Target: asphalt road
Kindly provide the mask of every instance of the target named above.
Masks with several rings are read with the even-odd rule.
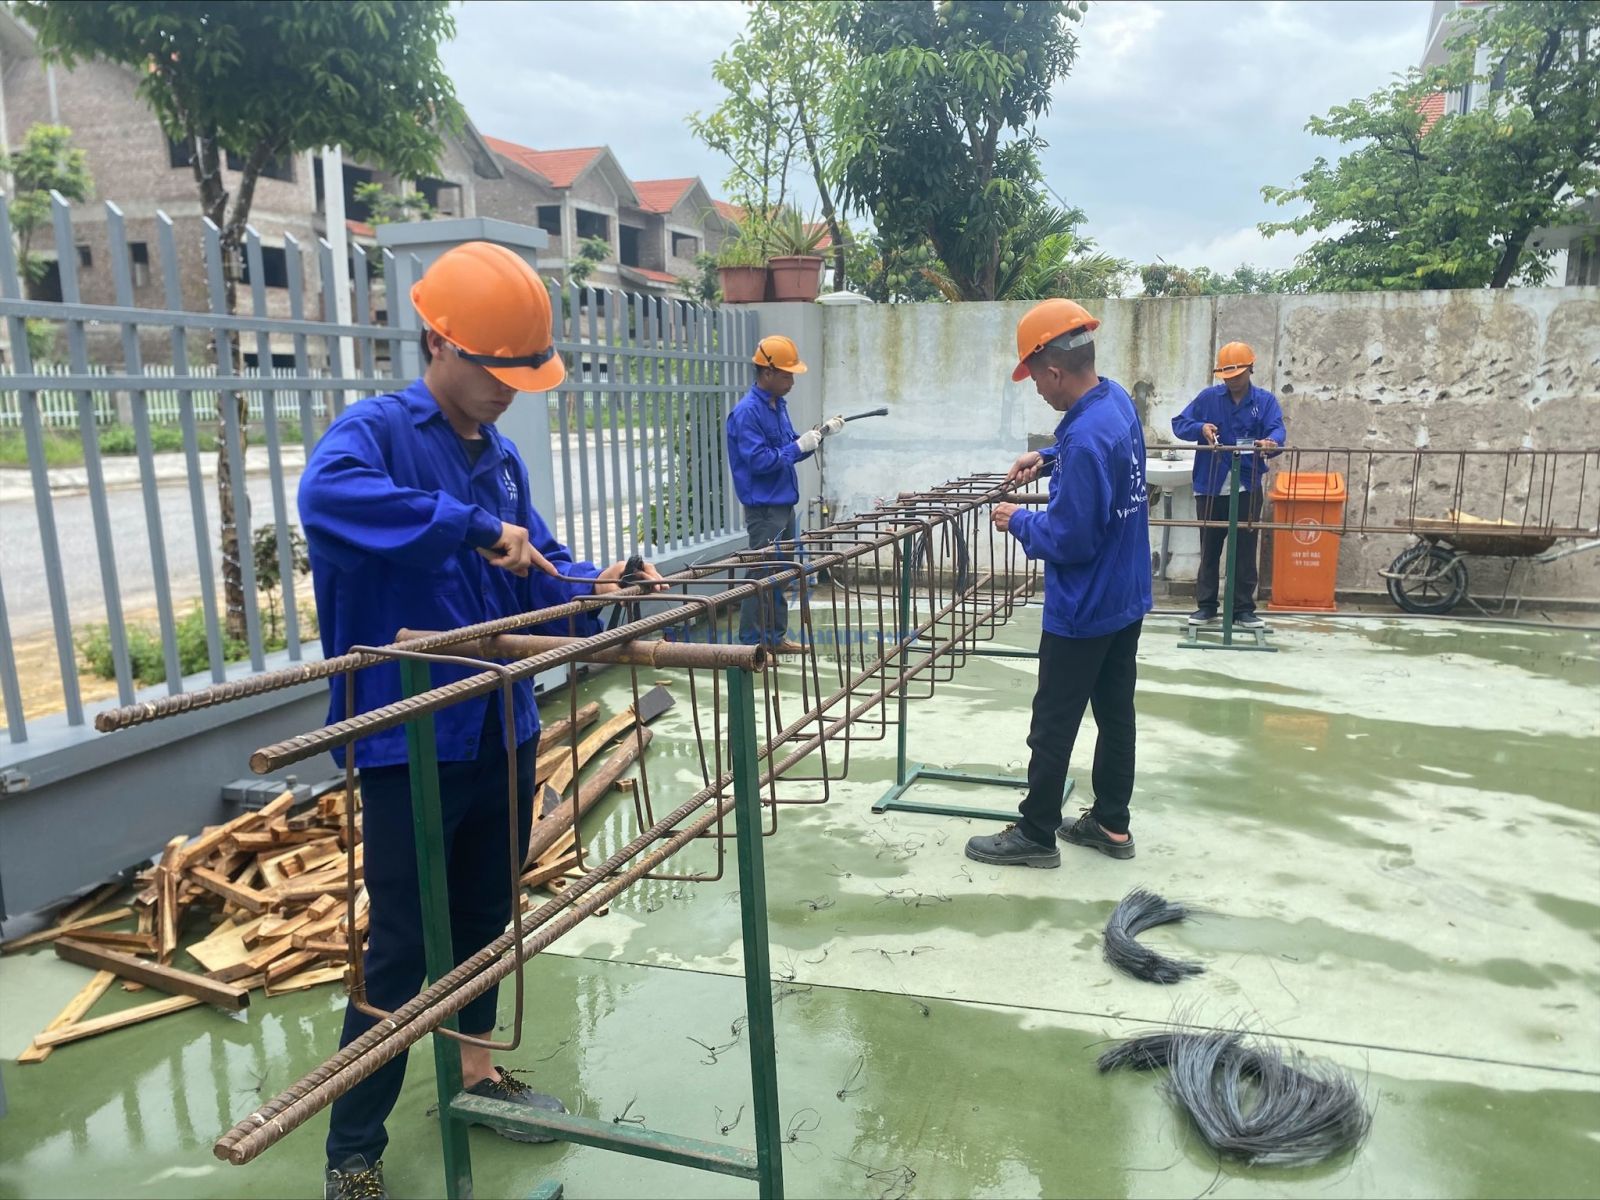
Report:
[[[23,638],[50,629],[51,618],[36,511],[31,499],[0,501],[0,581],[13,638]],[[53,503],[70,618],[74,626],[105,621],[106,609],[93,515],[88,495],[61,495]],[[135,487],[110,491],[107,509],[124,614],[155,608],[156,596],[142,492]],[[200,572],[189,488],[182,482],[158,487],[166,557],[166,574],[180,615],[200,597]],[[622,558],[632,545],[619,545],[615,530],[616,514],[609,448],[589,442],[589,476],[592,490],[604,471],[609,497],[603,513],[597,505],[574,512],[575,550],[578,558],[603,558],[599,530],[603,519],[607,525],[609,558]],[[252,474],[248,480],[252,527],[270,522],[274,511],[269,476]],[[216,545],[217,503],[215,480],[202,481],[213,573],[220,589],[221,566]],[[565,493],[558,451],[555,482],[556,512],[546,515],[559,541],[567,541]],[[655,470],[640,463],[632,474],[640,505],[652,485]],[[295,502],[299,474],[284,478],[285,503],[290,522],[298,524]],[[625,540],[631,543],[634,518],[629,509],[624,485],[620,515]],[[581,492],[581,480],[574,478],[574,494]],[[625,452],[621,457],[624,477],[627,473]]]

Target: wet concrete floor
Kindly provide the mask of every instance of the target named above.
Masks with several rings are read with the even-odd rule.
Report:
[[[1279,623],[1277,655],[1180,651],[1172,621],[1151,619],[1141,645],[1138,858],[1122,863],[1066,846],[1060,871],[1002,871],[965,860],[961,843],[988,822],[869,810],[894,775],[894,737],[851,744],[849,779],[829,784],[827,805],[786,807],[766,849],[777,1016],[787,1189],[790,1196],[1585,1196],[1600,1186],[1600,634],[1485,626],[1315,619]],[[325,1117],[241,1169],[211,1157],[213,1138],[334,1049],[343,998],[328,988],[256,1003],[242,1021],[202,1008],[60,1049],[43,1065],[1,1065],[10,1111],[0,1122],[0,1196],[314,1196]],[[504,1058],[590,1117],[638,1116],[672,1133],[751,1144],[736,887],[732,857],[715,883],[644,882],[532,963],[523,1048]],[[1310,1169],[1253,1168],[1213,1158],[1148,1075],[1098,1076],[1093,1060],[1106,1041],[1171,1021],[1252,1028],[1355,1071],[1375,1115],[1370,1140],[1355,1154]],[[978,772],[1021,773],[1034,666],[1026,660],[975,659],[912,710],[908,735],[913,760]],[[584,1148],[519,1146],[477,1129],[471,1145],[479,1196],[523,1196],[544,1177],[562,1179],[570,1196],[748,1196],[752,1185]],[[1138,884],[1206,910],[1198,920],[1146,934],[1149,945],[1205,963],[1206,974],[1169,989],[1124,978],[1101,960],[1099,932],[1114,902]],[[0,960],[0,1057],[10,1061],[88,976],[45,951]],[[391,1123],[386,1175],[398,1198],[441,1194],[431,1058],[422,1048]],[[659,724],[649,758],[655,799],[679,801],[700,776],[685,688]],[[924,780],[909,797],[1006,809],[1015,791]],[[635,828],[632,801],[619,800],[591,828],[601,854]],[[626,678],[615,672],[587,687],[607,711],[626,703]],[[1025,610],[1001,635],[1017,647],[1037,636],[1037,609]],[[684,868],[715,869],[708,842],[674,860]],[[1094,727],[1087,720],[1075,760],[1085,790]],[[820,799],[822,784],[791,783],[786,796]],[[111,994],[96,1013],[151,998]]]

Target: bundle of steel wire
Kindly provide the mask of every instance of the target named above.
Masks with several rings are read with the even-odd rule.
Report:
[[[1251,1164],[1301,1165],[1320,1161],[1358,1147],[1370,1128],[1371,1117],[1353,1077],[1341,1068],[1233,1031],[1171,1031],[1151,1033],[1116,1044],[1098,1059],[1101,1072],[1122,1068],[1147,1070],[1167,1068],[1166,1093],[1187,1112],[1204,1141],[1216,1152],[1236,1156]]]
[[[1170,902],[1159,895],[1136,887],[1114,909],[1104,929],[1103,951],[1106,962],[1140,980],[1164,984],[1171,984],[1204,971],[1204,966],[1198,962],[1169,958],[1140,944],[1136,939],[1137,935],[1155,926],[1184,920],[1191,915],[1191,910],[1182,904]]]

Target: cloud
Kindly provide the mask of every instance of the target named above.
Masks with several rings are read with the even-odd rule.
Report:
[[[1287,265],[1299,239],[1261,239],[1254,224],[1289,214],[1261,200],[1263,184],[1288,185],[1320,154],[1335,149],[1304,131],[1309,116],[1376,90],[1421,58],[1428,20],[1429,0],[1353,0],[1341,3],[1222,0],[1206,3],[1129,0],[1094,4],[1076,27],[1080,51],[1072,73],[1054,88],[1052,110],[1040,124],[1047,181],[1066,203],[1085,209],[1088,233],[1110,252],[1144,264],[1159,256],[1180,265]],[[733,2],[515,2],[469,3],[457,11],[458,36],[443,55],[467,110],[482,131],[541,149],[606,144],[635,179],[698,175],[719,195],[728,164],[694,140],[683,119],[692,111],[713,109],[723,96],[710,67],[744,26],[745,7]],[[802,172],[794,182],[807,195]]]
[[[1291,266],[1296,256],[1315,240],[1317,235],[1310,233],[1299,235],[1289,232],[1278,234],[1270,239],[1261,234],[1255,226],[1247,226],[1199,241],[1187,243],[1176,248],[1171,255],[1163,255],[1169,262],[1188,267],[1207,266],[1219,271],[1230,272],[1237,266],[1246,264],[1266,269],[1280,270]]]

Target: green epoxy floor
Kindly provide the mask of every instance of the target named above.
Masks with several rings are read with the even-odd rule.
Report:
[[[766,840],[774,970],[782,979],[778,1052],[790,1196],[835,1196],[1586,1196],[1600,1186],[1600,634],[1337,619],[1281,622],[1278,655],[1184,653],[1170,619],[1148,622],[1141,652],[1138,859],[1121,863],[1066,846],[1061,871],[1001,871],[964,860],[960,845],[985,822],[869,810],[892,776],[894,739],[852,746],[849,780],[832,784],[827,806],[783,808],[779,834]],[[0,960],[0,1054],[10,1112],[0,1123],[0,1196],[310,1196],[317,1192],[323,1117],[243,1169],[210,1157],[214,1136],[333,1050],[343,1001],[334,989],[262,1001],[241,1021],[202,1009],[61,1049],[40,1066],[9,1062],[88,976],[45,952]],[[533,962],[523,1049],[505,1057],[589,1116],[643,1115],[661,1130],[714,1139],[748,1101],[748,1064],[732,1030],[743,1009],[732,858],[720,882],[642,884]],[[1376,1114],[1370,1140],[1356,1155],[1314,1169],[1253,1169],[1214,1161],[1147,1076],[1099,1077],[1092,1063],[1103,1041],[1172,1020],[1258,1028],[1357,1071]],[[1021,772],[1033,663],[975,659],[911,714],[914,759],[979,772]],[[752,1185],[583,1148],[516,1146],[480,1129],[471,1135],[479,1196],[523,1196],[545,1175],[562,1179],[570,1196],[753,1196]],[[1100,958],[1099,931],[1115,900],[1137,883],[1208,910],[1204,919],[1146,935],[1152,945],[1205,962],[1207,974],[1170,989],[1118,976]],[[397,1198],[440,1194],[433,1086],[426,1053],[416,1056],[391,1131],[386,1173]],[[658,723],[649,761],[659,804],[699,777],[683,705]],[[911,797],[1006,807],[1015,792],[923,781]],[[592,846],[603,853],[632,829],[631,805],[596,821]],[[1026,646],[1038,627],[1030,608],[1002,636]],[[607,710],[622,702],[621,679],[588,685]],[[726,1137],[750,1144],[748,1108]],[[675,861],[709,867],[709,844]],[[1087,722],[1076,760],[1088,763],[1094,729]],[[820,784],[792,784],[786,793],[820,795]]]

